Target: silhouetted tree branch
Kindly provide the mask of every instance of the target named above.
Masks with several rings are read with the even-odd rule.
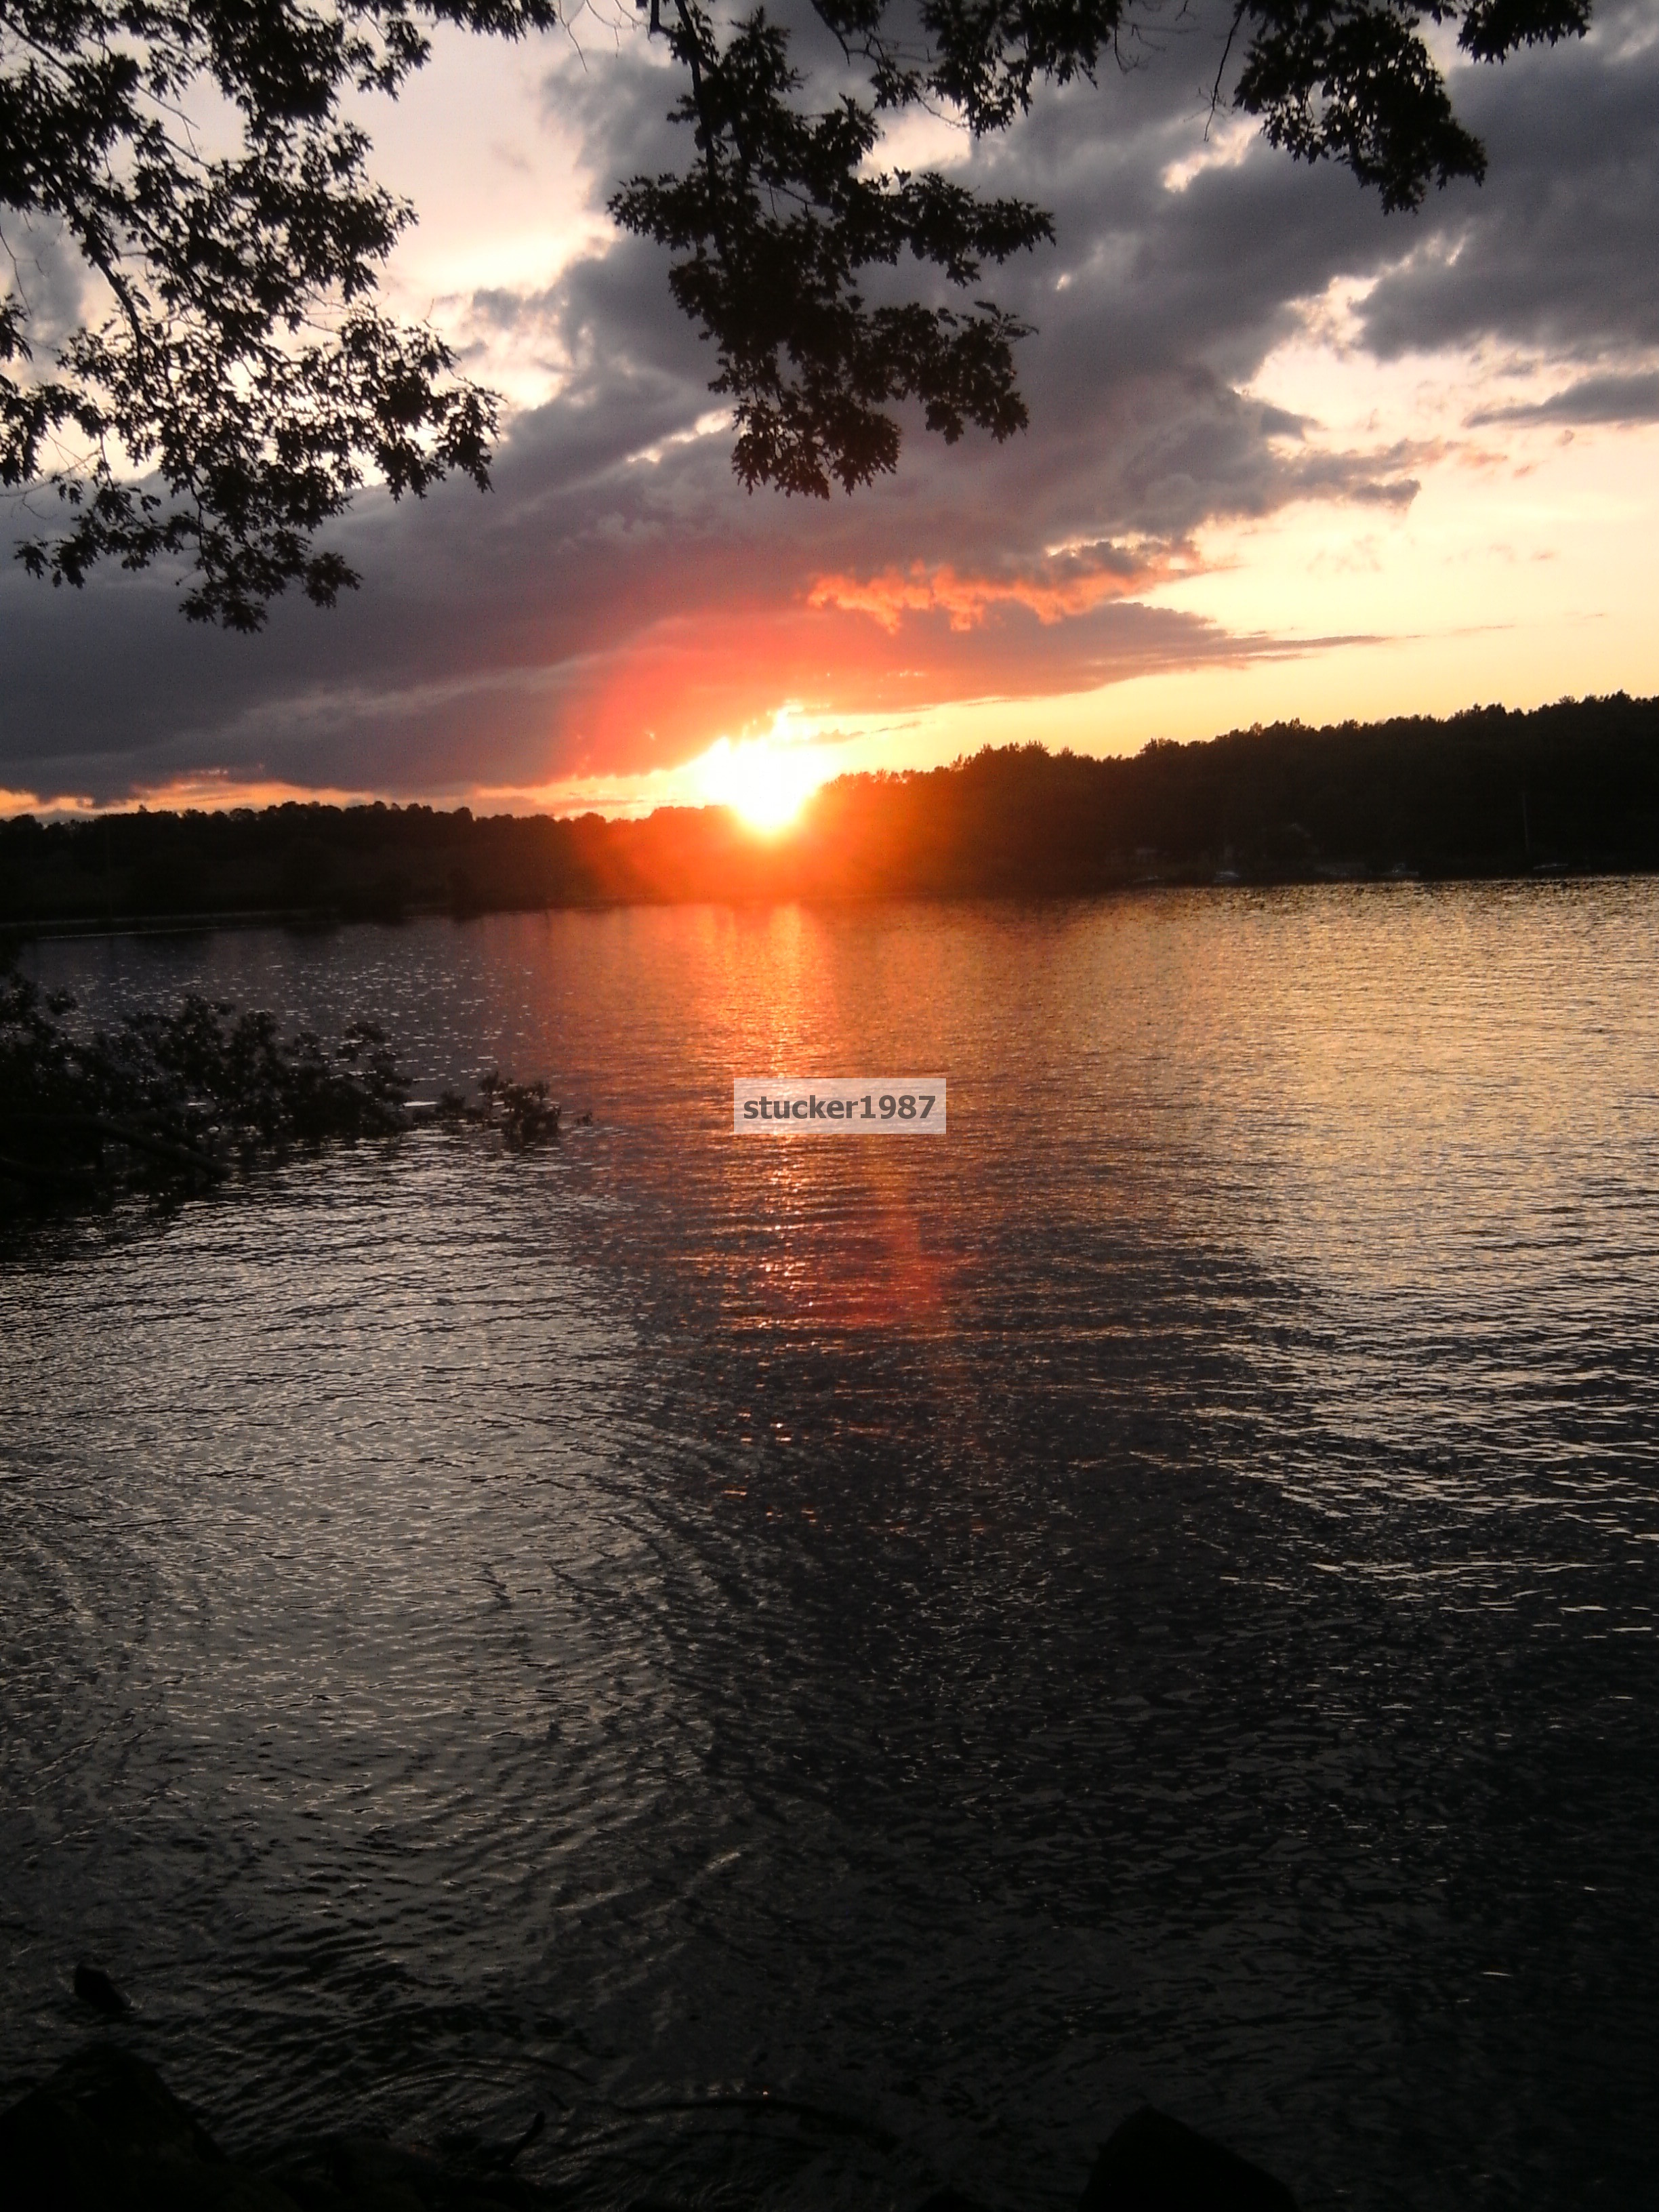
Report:
[[[561,21],[556,0],[0,0],[0,248],[19,219],[54,228],[76,257],[93,296],[92,314],[38,363],[21,279],[0,294],[0,485],[55,490],[63,526],[27,537],[19,554],[34,574],[78,586],[97,562],[183,563],[186,616],[250,631],[290,585],[325,606],[357,580],[341,556],[317,542],[371,472],[398,498],[458,470],[484,488],[498,410],[432,331],[400,326],[375,306],[376,277],[413,211],[371,179],[368,140],[343,104],[363,91],[393,95],[429,55],[425,27],[441,22],[512,38]],[[650,22],[684,71],[695,158],[684,173],[631,179],[611,202],[620,223],[672,249],[672,296],[717,348],[716,391],[733,404],[735,467],[744,483],[826,497],[894,468],[901,443],[892,404],[911,399],[947,442],[975,425],[1003,440],[1026,422],[1013,361],[1024,324],[975,294],[983,269],[1053,236],[1049,217],[1021,200],[982,198],[938,175],[872,167],[888,119],[918,105],[956,115],[975,137],[1014,126],[1041,83],[1085,80],[1156,16],[1159,0],[811,0],[835,43],[842,82],[816,101],[787,30],[762,11],[718,19],[696,0],[648,0]],[[1297,159],[1342,162],[1393,211],[1417,208],[1431,186],[1484,173],[1485,150],[1456,118],[1424,26],[1455,26],[1462,52],[1480,62],[1585,33],[1589,0],[1241,0],[1228,44],[1243,53],[1231,101]],[[863,288],[878,270],[905,269],[910,297],[874,305]],[[940,304],[940,280],[970,304]]]
[[[496,402],[455,373],[450,349],[430,331],[400,326],[374,305],[377,274],[413,212],[368,177],[369,140],[341,111],[354,91],[395,92],[428,53],[421,24],[445,21],[508,35],[557,21],[554,0],[0,0],[0,228],[14,276],[0,302],[0,484],[52,488],[64,508],[61,528],[26,538],[19,555],[35,574],[76,585],[106,557],[136,569],[167,557],[186,567],[185,615],[244,631],[259,627],[270,599],[294,584],[322,605],[357,580],[344,560],[315,542],[371,470],[394,495],[421,494],[452,470],[485,485]],[[38,365],[12,238],[19,218],[55,232],[78,258],[94,313]]]

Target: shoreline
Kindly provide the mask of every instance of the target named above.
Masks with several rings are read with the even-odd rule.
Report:
[[[1659,872],[1659,701],[1613,696],[1510,714],[1502,709],[1318,730],[1286,723],[1188,745],[1157,741],[1133,757],[1051,753],[1037,744],[989,749],[937,769],[850,775],[823,783],[787,823],[757,829],[734,806],[665,807],[641,817],[474,815],[468,807],[298,803],[221,812],[128,811],[48,822],[24,813],[0,821],[0,927],[62,933],[265,926],[323,931],[345,921],[658,905],[866,904],[872,900],[1067,899],[1152,888],[1268,888],[1327,883],[1531,881]]]
[[[1540,888],[1564,884],[1648,880],[1659,874],[1659,864],[1539,864],[1526,869],[1397,867],[1380,872],[1356,864],[1332,864],[1311,872],[1262,873],[1173,868],[1159,874],[1122,877],[1082,889],[964,888],[945,890],[898,888],[835,893],[780,890],[746,896],[617,896],[475,905],[462,914],[444,901],[411,902],[395,913],[358,912],[348,907],[258,908],[100,915],[9,916],[0,922],[0,944],[198,935],[265,928],[319,937],[363,924],[394,928],[424,921],[447,920],[460,925],[499,917],[706,906],[746,911],[792,905],[832,910],[903,904],[939,907],[971,904],[1063,905],[1136,894],[1172,890],[1236,892],[1331,889],[1439,890],[1455,886],[1503,884]]]

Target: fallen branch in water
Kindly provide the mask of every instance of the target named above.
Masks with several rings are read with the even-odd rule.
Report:
[[[462,1116],[498,1129],[509,1149],[521,1150],[542,1142],[558,1139],[561,1108],[550,1099],[545,1082],[518,1083],[492,1067],[481,1079],[482,1108],[468,1109],[454,1092],[445,1093],[445,1104],[459,1103]]]
[[[65,1024],[75,1002],[66,994],[46,994],[23,975],[0,968],[0,1194],[34,1204],[112,1197],[131,1188],[178,1193],[222,1182],[230,1171],[335,1139],[395,1134],[422,1117],[489,1127],[512,1150],[558,1139],[560,1111],[544,1083],[518,1084],[492,1069],[481,1082],[481,1105],[450,1091],[428,1116],[409,1106],[410,1083],[379,1028],[359,1022],[331,1047],[307,1030],[284,1039],[273,1017],[188,994],[176,1012],[131,1016],[115,1032],[84,1034]]]

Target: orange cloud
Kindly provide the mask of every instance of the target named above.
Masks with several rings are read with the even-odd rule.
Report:
[[[965,625],[942,603],[894,608],[891,625],[827,597],[784,610],[741,604],[662,621],[611,655],[595,658],[550,706],[566,776],[638,774],[680,763],[724,734],[735,741],[765,732],[785,702],[808,716],[919,712],[948,701],[1012,696],[1036,697],[1093,688],[1109,680],[1224,657],[1254,658],[1268,641],[1232,638],[1194,617],[1098,592],[1083,617],[1048,626],[1022,593],[985,597],[981,620]]]
[[[1171,580],[1197,573],[1200,564],[1191,545],[1099,541],[1056,550],[1028,573],[1006,576],[964,574],[952,565],[914,562],[904,570],[892,566],[864,580],[844,574],[822,576],[809,593],[808,605],[866,614],[893,635],[906,614],[944,612],[953,632],[964,633],[981,625],[992,608],[1018,605],[1034,614],[1045,627]]]

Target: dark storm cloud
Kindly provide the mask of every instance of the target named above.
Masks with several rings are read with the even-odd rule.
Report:
[[[1603,424],[1629,425],[1659,421],[1659,371],[1643,374],[1605,375],[1582,379],[1542,401],[1484,409],[1468,417],[1471,428],[1505,423],[1583,425]]]
[[[1559,51],[1522,54],[1498,69],[1460,72],[1459,101],[1487,143],[1492,167],[1484,188],[1457,187],[1432,214],[1418,249],[1375,288],[1362,313],[1366,343],[1383,358],[1415,349],[1494,340],[1579,362],[1659,346],[1659,40],[1651,7],[1606,10],[1590,41]]]
[[[1652,337],[1656,155],[1638,112],[1654,112],[1656,48],[1629,52],[1625,16],[1591,48],[1460,75],[1459,94],[1487,137],[1493,161],[1486,190],[1448,195],[1416,220],[1386,219],[1344,173],[1298,168],[1261,146],[1205,137],[1205,90],[1219,50],[1220,18],[1198,15],[1149,66],[1046,100],[1024,127],[973,158],[975,176],[1054,210],[1057,246],[987,276],[983,288],[1036,325],[1021,362],[1032,428],[1000,449],[978,438],[949,452],[913,426],[897,479],[828,507],[742,493],[723,436],[696,432],[712,408],[710,353],[667,303],[665,256],[631,240],[577,263],[544,292],[479,291],[470,304],[473,331],[532,333],[569,368],[558,398],[514,422],[488,499],[448,486],[422,507],[367,499],[338,538],[367,581],[333,616],[283,605],[261,639],[227,639],[185,627],[155,579],[102,578],[83,595],[47,592],[15,574],[0,582],[1,786],[113,796],[206,768],[321,785],[417,793],[663,764],[786,696],[851,712],[907,709],[949,697],[1053,693],[1138,672],[1282,650],[1133,598],[1189,562],[1194,533],[1215,520],[1265,517],[1299,499],[1407,505],[1425,455],[1401,443],[1334,453],[1307,423],[1239,390],[1334,277],[1380,278],[1361,313],[1364,337],[1379,353],[1489,337],[1586,364],[1581,393],[1645,373],[1632,356]],[[549,101],[578,121],[601,183],[683,161],[686,137],[663,119],[675,87],[662,70],[596,51],[550,84]]]

